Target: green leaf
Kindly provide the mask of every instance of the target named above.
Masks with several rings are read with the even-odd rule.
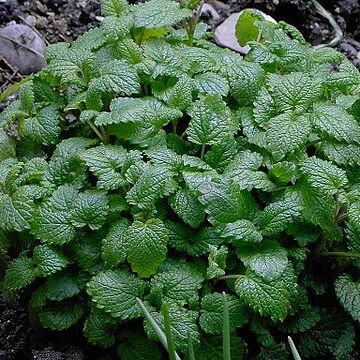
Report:
[[[223,301],[223,295],[215,292],[216,293],[209,294],[203,297],[201,304],[202,313],[199,320],[200,326],[206,333],[215,334],[222,334],[223,314],[223,310],[224,306]],[[237,327],[243,326],[248,320],[248,312],[245,306],[236,296],[226,294],[229,309],[230,331],[235,331]]]
[[[150,299],[160,306],[163,302],[170,303],[175,303],[181,306],[191,303],[198,298],[198,290],[202,287],[203,278],[196,273],[185,268],[183,269],[176,269],[161,273],[153,277],[150,284],[151,288],[150,293]]]
[[[126,156],[126,150],[122,146],[110,145],[105,146],[100,146],[86,150],[85,152],[81,154],[81,158],[85,161],[90,170],[98,177],[97,187],[101,189],[110,190],[114,190],[123,186],[127,183],[119,170],[125,162]]]
[[[263,162],[263,157],[258,153],[247,151],[240,151],[224,170],[224,174],[225,178],[231,179],[234,183],[238,184],[241,190],[246,190],[250,191],[254,188],[259,189],[266,191],[270,191],[274,189],[274,185],[269,179],[267,174],[263,172],[258,170],[261,166]]]
[[[190,225],[191,227],[196,228],[205,220],[205,212],[201,204],[194,193],[186,187],[185,189],[179,188],[170,200],[170,204],[175,213],[186,223]]]
[[[12,139],[7,134],[3,129],[0,129],[0,161],[1,161],[8,158],[13,158],[16,156],[15,149],[15,145]]]
[[[259,14],[251,10],[244,10],[239,17],[235,28],[235,32],[236,38],[240,46],[245,46],[250,41],[255,41],[258,37],[259,33],[259,29],[254,25],[255,21],[259,19]]]
[[[195,75],[194,80],[194,85],[197,90],[201,93],[206,94],[211,94],[223,96],[227,96],[229,91],[229,85],[227,80],[223,77],[218,74],[211,72],[204,73]]]
[[[83,193],[79,193],[75,203],[71,211],[71,221],[74,226],[79,227],[83,227],[87,225],[93,230],[99,229],[104,223],[109,210],[108,201],[105,192],[97,190],[88,190]]]
[[[242,275],[235,281],[235,290],[237,294],[244,302],[262,315],[270,317],[274,322],[284,320],[290,307],[289,298],[289,294],[285,284],[280,281],[276,280],[272,282],[267,282],[261,278],[253,274],[246,275]]]
[[[288,111],[273,118],[268,121],[266,133],[267,147],[273,154],[283,156],[288,153],[305,144],[310,134],[311,129],[311,125],[309,117],[296,115],[292,112]]]
[[[36,279],[37,275],[35,267],[32,259],[24,257],[20,257],[15,259],[10,262],[6,271],[4,282],[4,288],[11,290],[19,290],[29,285]]]
[[[270,282],[280,277],[288,265],[287,251],[276,242],[268,240],[258,244],[236,244],[236,251],[239,258],[241,259],[245,266],[249,267],[253,272],[253,273],[267,281]]]
[[[228,237],[232,238],[232,241],[235,246],[244,242],[257,243],[262,241],[263,239],[261,232],[257,230],[255,226],[251,221],[247,220],[240,220],[227,224],[221,228],[221,237]]]
[[[316,128],[322,133],[339,141],[344,141],[348,143],[354,143],[352,142],[360,143],[360,129],[359,125],[355,119],[342,108],[340,106],[327,103],[319,103],[314,105],[313,122]]]
[[[126,198],[130,204],[135,205],[142,209],[147,209],[152,208],[157,200],[161,198],[165,195],[172,190],[172,173],[167,167],[161,166],[151,166],[146,168],[144,172],[140,176],[131,190],[127,194]]]
[[[176,120],[182,116],[182,112],[178,110],[169,108],[153,98],[144,99],[134,98],[119,98],[113,100],[110,106],[111,113],[102,113],[96,118],[95,123],[97,125],[105,125],[125,123],[148,123],[159,124],[161,127],[170,121]]]
[[[282,199],[268,205],[264,209],[259,215],[257,219],[257,223],[258,227],[262,232],[264,236],[268,236],[277,234],[284,230],[287,226],[300,216],[301,208],[302,210],[300,200],[295,194],[290,194]]]
[[[135,318],[140,316],[141,312],[137,304],[136,298],[143,295],[145,288],[145,283],[134,275],[124,270],[105,270],[107,271],[100,272],[90,280],[90,281],[87,285],[87,292],[91,297],[96,306],[112,316],[117,317],[123,320]]]
[[[119,263],[123,263],[126,258],[126,249],[124,239],[124,235],[129,226],[127,219],[122,218],[115,223],[111,226],[110,230],[105,239],[102,240],[102,258],[104,262],[106,268],[115,268]]]
[[[84,335],[89,342],[94,345],[99,346],[106,348],[111,347],[115,341],[115,337],[113,333],[116,320],[106,313],[97,309],[93,309],[90,314],[87,318],[84,324]]]
[[[44,145],[48,145],[56,143],[60,134],[61,130],[60,125],[60,117],[58,111],[55,106],[50,105],[42,109],[33,117],[24,120],[20,123],[19,132],[23,138],[29,138],[34,141],[40,143]]]
[[[136,220],[124,233],[124,240],[126,247],[127,258],[131,266],[133,271],[138,273],[142,277],[148,277],[156,273],[159,266],[166,258],[168,236],[168,232],[163,222],[158,219],[151,219],[144,223]]]
[[[41,240],[49,243],[62,244],[69,242],[75,238],[75,228],[71,222],[71,213],[74,208],[78,194],[77,190],[67,185],[62,185],[52,195],[40,208],[39,212],[34,221],[31,228],[34,235]]]
[[[48,328],[55,331],[61,331],[67,329],[76,323],[83,315],[84,310],[82,305],[78,303],[71,304],[58,304],[47,307],[40,312],[39,315],[40,320],[43,327]]]
[[[237,184],[233,184],[229,185],[224,183],[207,182],[202,185],[200,189],[201,195],[199,198],[200,202],[205,206],[209,221],[214,225],[224,224],[233,222],[237,220],[246,219],[251,219],[255,214],[257,210],[257,205],[249,192],[241,191]]]
[[[168,0],[150,0],[149,2],[137,4],[134,8],[135,22],[135,27],[155,28],[173,25],[182,20],[188,17],[191,17],[192,13],[190,9],[181,9],[178,3]]]
[[[306,73],[295,72],[294,73],[283,75],[274,74],[270,75],[269,81],[270,91],[274,99],[275,105],[279,112],[298,110],[299,111],[306,112],[312,104],[320,95],[320,86],[307,75]]]
[[[301,167],[302,171],[305,175],[308,182],[313,188],[318,189],[322,191],[331,195],[338,193],[341,189],[345,188],[348,184],[348,180],[345,171],[341,169],[329,162],[324,160],[319,159],[315,157],[312,157],[305,160]]]
[[[186,310],[178,307],[174,305],[170,305],[169,313],[170,317],[171,325],[171,330],[173,337],[175,348],[177,350],[185,352],[187,349],[187,340],[188,334],[189,332],[193,343],[195,344],[199,342],[199,334],[196,322],[199,314],[195,311]],[[149,310],[150,313],[163,332],[165,328],[163,316],[159,313],[153,310]],[[157,340],[157,336],[153,329],[147,321],[144,322],[144,327],[150,339]]]
[[[151,341],[142,333],[132,332],[128,332],[125,336],[122,342],[118,348],[118,352],[120,359],[127,360],[147,360],[150,353],[153,360],[162,360],[162,354],[159,348],[155,342]]]
[[[101,28],[105,37],[111,41],[113,41],[119,38],[123,38],[129,34],[130,30],[134,24],[134,18],[132,12],[125,12],[119,16],[109,16],[105,18],[101,25]]]
[[[80,293],[80,282],[77,276],[72,274],[64,273],[57,273],[47,278],[44,287],[39,289],[43,290],[46,297],[46,299],[53,301],[60,301],[65,299],[70,298]]]
[[[222,172],[229,162],[233,159],[237,152],[238,148],[236,141],[233,136],[225,136],[220,142],[211,146],[210,150],[206,153],[205,158],[206,163],[208,163],[212,168]]]
[[[37,267],[37,272],[38,270],[40,276],[46,277],[65,268],[69,263],[68,259],[67,259],[62,251],[55,248],[46,244],[40,245],[34,248],[33,255],[33,259],[34,263]]]
[[[228,253],[228,249],[226,246],[222,246],[219,248],[213,245],[209,245],[209,252],[208,260],[209,266],[208,266],[206,275],[207,279],[211,279],[219,277],[225,275],[226,261]]]
[[[22,186],[13,193],[11,197],[9,195],[0,193],[0,229],[11,231],[22,231],[30,228],[30,222],[32,222],[36,209],[33,201],[40,196],[39,187],[29,185],[27,186]]]
[[[186,130],[189,141],[199,144],[215,144],[220,142],[224,136],[233,134],[236,130],[233,122],[231,113],[225,102],[220,97],[213,95],[207,95],[195,102],[192,108],[190,109],[189,114],[191,118],[189,126]]]
[[[355,144],[349,144],[332,141],[330,142],[323,142],[321,145],[321,149],[324,154],[329,160],[334,162],[338,165],[348,165],[353,166],[357,165],[360,166],[360,146]]]
[[[346,274],[342,274],[335,280],[335,291],[338,298],[340,302],[346,311],[351,315],[354,320],[360,321],[360,287],[359,283],[354,282],[350,275]]]

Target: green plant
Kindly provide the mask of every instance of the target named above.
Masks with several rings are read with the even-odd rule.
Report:
[[[206,26],[191,15],[196,2],[177,4],[167,0],[153,0],[139,5],[127,5],[124,0],[102,0],[105,19],[100,28],[90,30],[71,45],[62,43],[51,46],[47,52],[48,67],[21,86],[19,98],[1,114],[0,213],[0,245],[10,258],[3,284],[6,290],[18,291],[30,285],[32,310],[43,326],[55,330],[64,330],[79,321],[84,322],[84,334],[91,344],[108,347],[117,342],[121,359],[148,358],[160,359],[162,348],[157,345],[158,334],[143,316],[140,299],[163,334],[171,334],[176,353],[197,359],[223,359],[223,317],[225,313],[224,342],[230,342],[232,359],[256,355],[258,359],[284,359],[290,357],[290,349],[285,345],[288,334],[293,338],[303,358],[327,356],[345,360],[353,350],[359,317],[360,198],[359,185],[360,145],[360,74],[343,55],[330,48],[313,49],[296,29],[286,23],[272,24],[257,19],[259,42],[250,42],[251,51],[243,60],[239,54],[218,47],[207,40]],[[175,29],[170,26],[183,20],[186,28]],[[164,321],[162,303],[170,305],[164,310],[170,321]],[[245,340],[252,343],[249,356]]]

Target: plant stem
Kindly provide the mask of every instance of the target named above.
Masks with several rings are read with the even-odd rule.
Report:
[[[102,133],[103,142],[105,145],[109,143],[109,139],[107,134],[103,125],[101,125],[100,127],[101,135]]]
[[[177,130],[178,120],[174,120],[172,123],[173,128],[172,129],[173,134],[176,134],[177,132]]]
[[[237,279],[242,275],[233,274],[229,274],[231,275],[227,275],[217,278],[217,280],[222,280],[233,279]]]
[[[163,303],[161,307],[161,311],[164,318],[165,329],[165,333],[167,341],[168,350],[169,358],[170,360],[174,360],[176,359],[175,354],[175,349],[171,331],[171,324],[169,312],[169,306],[167,303]]]
[[[203,144],[201,150],[201,157],[200,155],[201,160],[203,160],[205,151],[206,144]]]
[[[188,347],[188,359],[191,360],[195,360],[195,358],[193,346],[191,338],[190,332],[187,333]]]
[[[101,133],[93,123],[91,120],[87,120],[87,122],[88,124],[98,137],[102,143],[106,143],[104,141],[104,139]]]
[[[299,352],[298,352],[294,343],[291,337],[289,335],[288,338],[288,342],[293,356],[294,360],[301,360],[301,358]]]
[[[347,252],[335,251],[333,252],[325,252],[320,254],[323,256],[334,256],[345,257],[356,258],[360,258],[360,253],[353,253]]]
[[[223,359],[226,360],[231,360],[230,335],[229,314],[229,305],[224,292],[223,293],[223,305],[224,309],[223,314]]]

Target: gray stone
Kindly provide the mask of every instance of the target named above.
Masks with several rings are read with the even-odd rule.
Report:
[[[238,20],[240,16],[244,10],[240,12],[234,13],[230,15],[227,19],[216,28],[214,38],[217,44],[224,47],[227,47],[242,54],[247,54],[250,49],[248,46],[243,47],[238,44],[235,34],[235,28]],[[265,13],[261,12],[265,19],[274,23],[277,23],[274,19]]]
[[[204,3],[201,10],[201,15],[203,15],[205,14],[211,17],[214,21],[218,21],[220,19],[220,15],[219,14],[212,5],[205,3]]]
[[[31,27],[13,22],[0,29],[0,56],[4,58],[11,66],[18,70],[20,74],[29,74],[37,72],[43,68],[46,64],[44,56],[46,45],[44,41]]]

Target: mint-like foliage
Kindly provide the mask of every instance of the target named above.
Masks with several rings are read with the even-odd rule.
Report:
[[[166,330],[161,304],[168,303],[172,335],[176,352],[184,357],[191,341],[197,359],[222,359],[221,338],[225,298],[228,303],[231,351],[237,358],[288,359],[290,352],[284,341],[288,335],[292,336],[303,358],[350,359],[360,316],[360,170],[360,73],[343,55],[330,48],[313,49],[295,28],[284,23],[272,24],[257,17],[251,21],[258,40],[249,43],[252,51],[245,57],[209,42],[205,25],[189,20],[199,1],[154,0],[130,6],[125,0],[100,0],[105,21],[97,28],[90,30],[71,44],[53,44],[47,50],[47,68],[25,81],[16,100],[0,114],[0,256],[6,268],[1,285],[5,291],[28,293],[32,311],[44,327],[60,331],[80,322],[87,340],[92,344],[105,347],[118,346],[119,357],[126,359],[163,359],[156,332],[142,316],[138,298],[142,301],[161,329]]]

